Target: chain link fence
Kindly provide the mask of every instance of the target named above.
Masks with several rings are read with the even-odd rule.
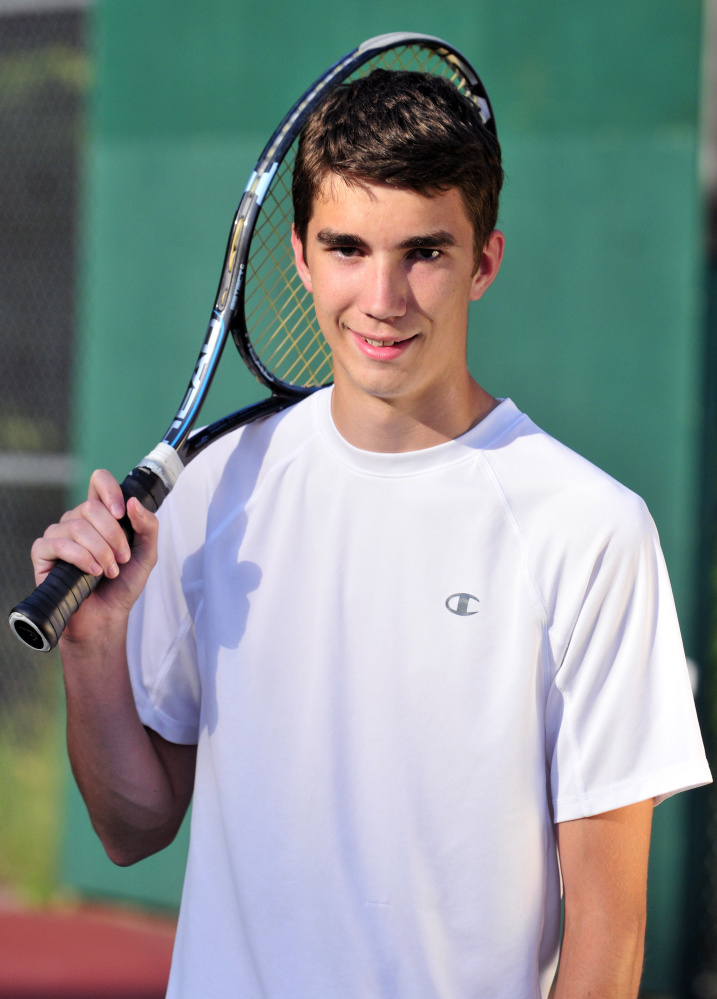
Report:
[[[71,477],[70,440],[71,383],[77,283],[78,203],[85,106],[89,83],[89,63],[85,42],[86,11],[83,4],[0,2],[0,318],[0,517],[5,529],[0,552],[0,607],[5,615],[34,586],[28,552],[33,539],[62,514]],[[61,721],[57,658],[27,651],[4,624],[0,624],[0,869],[0,885],[33,896],[52,890],[60,800],[59,746]]]

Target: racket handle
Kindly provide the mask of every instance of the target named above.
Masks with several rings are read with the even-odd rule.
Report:
[[[70,618],[103,578],[82,571],[77,567],[59,559],[43,582],[24,600],[11,611],[9,619],[10,626],[19,640],[32,649],[46,653],[56,646]],[[126,501],[134,495],[147,510],[156,512],[169,491],[158,475],[142,466],[132,470],[120,486]],[[131,546],[134,534],[126,512],[119,522]]]

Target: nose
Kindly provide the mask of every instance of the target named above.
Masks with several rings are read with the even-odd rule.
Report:
[[[379,321],[385,321],[403,316],[406,312],[407,298],[407,279],[400,264],[386,259],[375,257],[366,269],[359,302],[359,306],[366,315]]]

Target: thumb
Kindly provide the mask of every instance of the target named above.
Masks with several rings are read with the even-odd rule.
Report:
[[[131,560],[142,564],[148,569],[154,566],[157,556],[158,521],[156,515],[142,506],[136,497],[131,497],[127,504],[126,511],[135,535],[132,547]]]

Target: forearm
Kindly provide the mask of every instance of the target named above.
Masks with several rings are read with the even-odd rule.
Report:
[[[643,916],[622,920],[618,914],[595,911],[579,914],[567,914],[557,980],[550,999],[634,999],[638,995],[643,959],[645,925]]]
[[[67,701],[67,743],[73,772],[88,809],[94,827],[111,859],[118,864],[129,864],[166,846],[175,834],[188,802],[186,789],[176,787],[153,740],[138,716],[130,683],[125,650],[126,623],[121,622],[103,630],[92,643],[63,641],[61,645]]]
[[[565,898],[564,929],[558,976],[553,995],[556,999],[634,999],[638,993],[642,966],[646,915],[646,889],[650,834],[653,803],[648,799],[615,810],[558,824],[557,835]]]
[[[136,709],[125,655],[128,616],[144,588],[157,558],[158,520],[134,498],[125,503],[119,482],[106,470],[96,470],[91,478],[87,501],[68,511],[32,545],[32,559],[38,586],[60,557],[86,572],[105,576],[68,622],[60,643],[67,699],[67,737],[71,766],[94,826],[110,858],[118,864],[129,864],[166,846],[175,835],[192,795],[196,747],[171,744],[143,726]],[[126,513],[135,533],[131,551],[118,520]]]

